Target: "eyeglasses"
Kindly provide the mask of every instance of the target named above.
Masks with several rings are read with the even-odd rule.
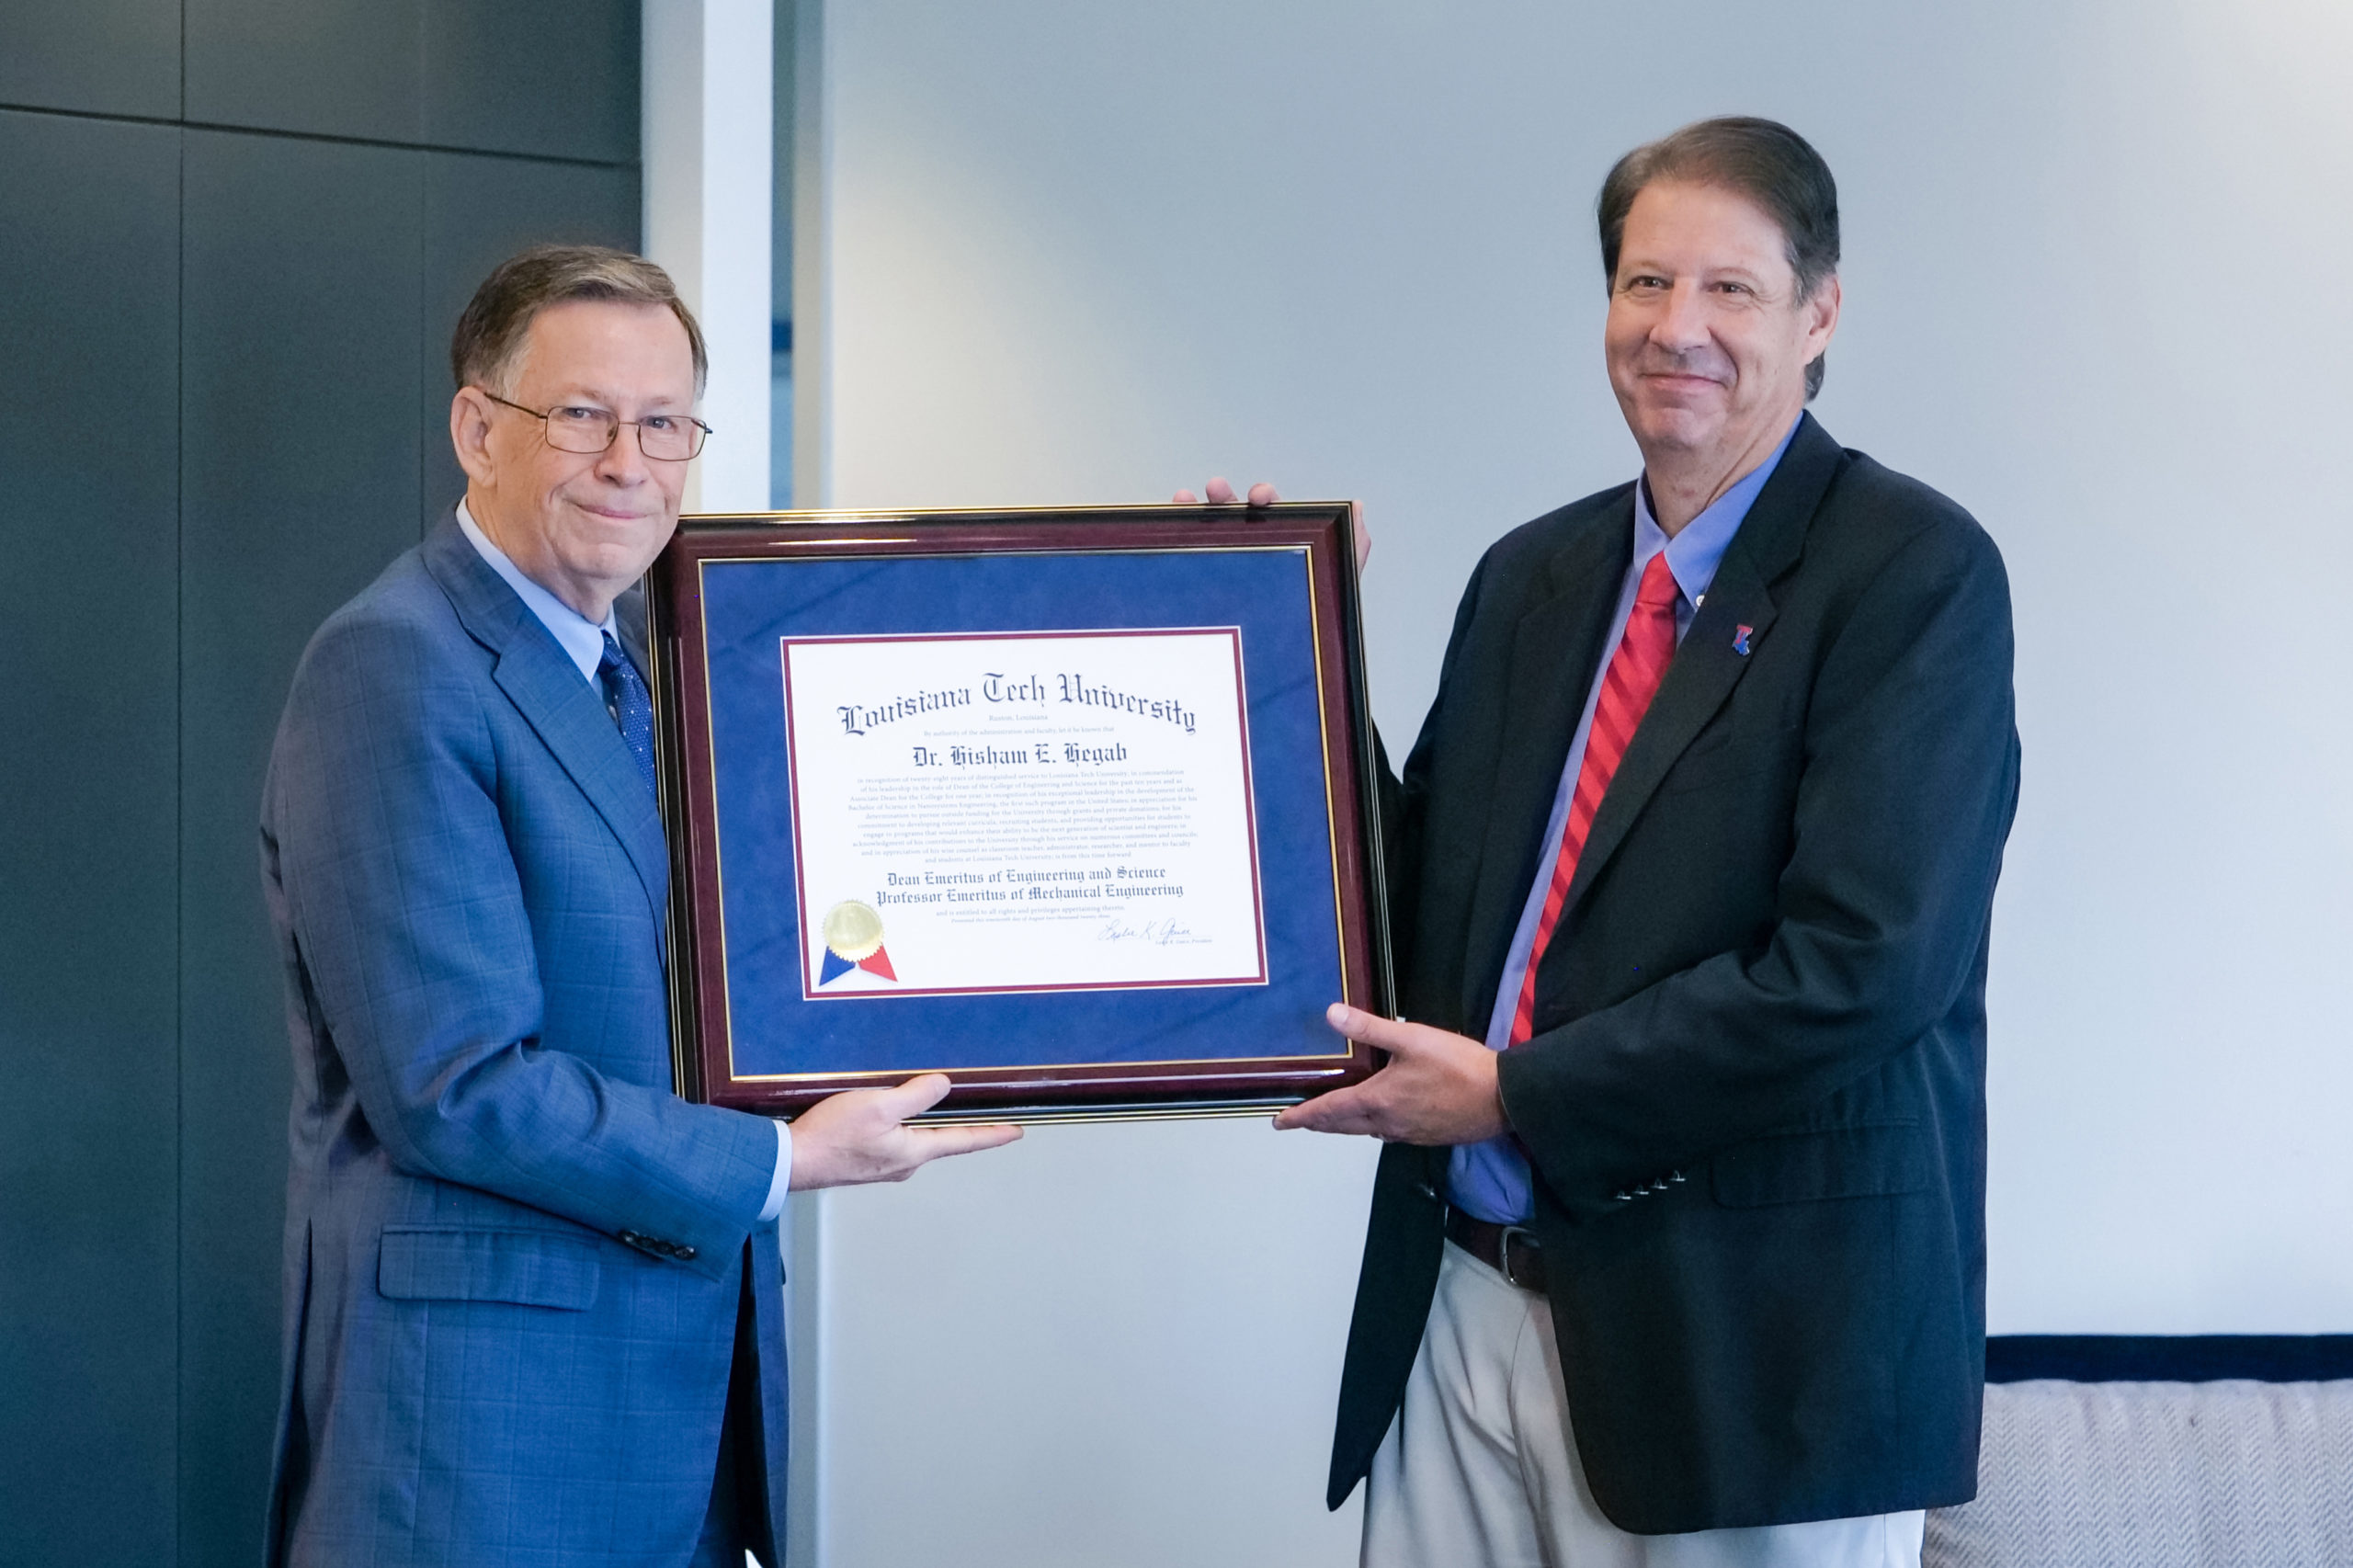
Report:
[[[610,411],[588,405],[558,406],[543,411],[533,410],[483,390],[483,395],[495,403],[542,421],[548,444],[556,449],[577,454],[600,454],[610,448],[623,426],[635,427],[641,455],[652,460],[682,461],[697,457],[712,428],[692,415],[654,415],[636,420],[621,420]]]

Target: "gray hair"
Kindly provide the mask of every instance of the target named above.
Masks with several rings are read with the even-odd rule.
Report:
[[[528,249],[506,260],[484,279],[460,317],[451,342],[451,368],[458,387],[477,386],[502,396],[512,391],[533,318],[551,305],[582,300],[664,306],[671,311],[685,329],[691,351],[697,393],[703,390],[709,370],[706,346],[699,325],[665,269],[642,257],[608,247],[580,244],[545,244]]]

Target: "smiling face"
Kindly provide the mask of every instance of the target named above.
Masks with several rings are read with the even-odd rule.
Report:
[[[1835,274],[1802,300],[1781,228],[1764,210],[1742,195],[1714,185],[1663,180],[1643,187],[1627,211],[1605,332],[1606,358],[1613,389],[1656,483],[1665,473],[1680,472],[1702,480],[1701,489],[1720,492],[1769,454],[1804,408],[1804,367],[1825,349],[1838,320],[1839,289]]]
[[[623,428],[602,453],[569,453],[548,444],[541,420],[493,401],[480,387],[460,388],[452,403],[452,438],[469,480],[467,507],[487,536],[529,576],[591,621],[601,622],[616,597],[643,574],[676,528],[688,463],[648,460],[641,453],[635,429]],[[551,304],[532,317],[514,384],[500,394],[529,411],[579,408],[608,411],[624,421],[692,413],[696,387],[692,350],[681,322],[665,305],[588,300]]]

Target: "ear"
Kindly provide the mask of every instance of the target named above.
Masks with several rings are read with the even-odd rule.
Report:
[[[450,435],[458,462],[472,483],[488,485],[494,481],[495,464],[489,449],[491,421],[495,409],[480,389],[470,386],[460,388],[453,398],[450,412]]]
[[[1806,336],[1804,360],[1809,363],[1825,351],[1835,333],[1840,314],[1842,301],[1840,279],[1835,271],[1823,280],[1811,298],[1801,305]]]

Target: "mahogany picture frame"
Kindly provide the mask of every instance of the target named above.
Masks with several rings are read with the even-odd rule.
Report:
[[[1379,1052],[1328,1030],[1320,1015],[1331,1001],[1394,1015],[1381,841],[1381,770],[1369,709],[1350,505],[1316,501],[1256,507],[1182,505],[983,510],[821,511],[688,516],[644,581],[661,808],[670,851],[668,951],[676,1089],[687,1099],[788,1119],[831,1094],[944,1071],[954,1086],[927,1119],[1118,1119],[1263,1113],[1360,1080],[1379,1066]],[[817,1004],[757,964],[778,937],[728,947],[731,911],[741,930],[798,927],[797,893],[779,853],[763,847],[779,807],[767,781],[790,766],[790,741],[764,710],[766,675],[746,650],[808,624],[833,637],[956,636],[961,622],[940,603],[1029,606],[1021,634],[1061,635],[1058,618],[1102,623],[1107,602],[1125,629],[1198,625],[1220,617],[1219,585],[1227,576],[1256,585],[1225,619],[1250,625],[1247,665],[1273,672],[1243,699],[1271,733],[1301,737],[1309,710],[1300,677],[1312,671],[1313,734],[1245,757],[1256,808],[1291,825],[1259,892],[1268,920],[1285,923],[1263,983],[1176,999],[1046,988],[1012,995]],[[1307,887],[1313,860],[1299,826],[1324,824],[1329,886]],[[1076,1045],[1015,1062],[1031,1038],[1074,1040]],[[1057,592],[1065,578],[1095,594]]]

